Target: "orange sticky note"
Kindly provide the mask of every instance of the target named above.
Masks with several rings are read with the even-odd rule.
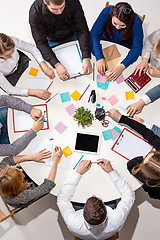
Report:
[[[66,157],[72,154],[72,152],[70,148],[69,147],[68,145],[67,147],[62,150],[63,153],[65,157]]]
[[[29,75],[36,77],[38,73],[39,70],[32,67],[31,68],[29,72]]]
[[[81,95],[76,89],[70,96],[76,101],[80,98]]]
[[[62,158],[62,156],[61,156],[58,161],[58,163],[60,163]],[[54,155],[52,158],[52,161],[54,161]]]
[[[126,96],[126,100],[130,100],[136,98],[134,96],[134,92],[132,91],[127,91],[129,92],[125,92]]]

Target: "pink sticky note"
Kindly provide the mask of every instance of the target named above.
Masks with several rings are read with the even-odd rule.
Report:
[[[66,108],[67,111],[70,116],[73,115],[76,110],[75,106],[72,104],[67,107]]]
[[[119,134],[114,128],[112,129],[111,129],[113,137],[112,140],[114,141],[119,135]]]
[[[119,84],[123,82],[124,80],[124,76],[121,74],[116,80],[117,84]]]
[[[65,131],[67,127],[60,121],[56,126],[55,129],[61,134]]]
[[[118,102],[118,99],[114,96],[116,95],[112,95],[109,99],[108,97],[108,100],[112,106]]]
[[[102,97],[102,100],[106,100],[106,98],[104,97]]]
[[[103,83],[107,82],[106,81],[106,79],[107,75],[103,76],[100,74],[98,74],[97,81]]]

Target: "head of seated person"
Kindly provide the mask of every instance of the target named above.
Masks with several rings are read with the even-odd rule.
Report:
[[[47,9],[52,13],[56,15],[58,15],[62,14],[63,11],[65,7],[65,0],[43,0],[46,5]]]
[[[124,29],[124,30],[121,41],[125,41],[132,38],[132,30],[135,18],[135,14],[131,6],[127,3],[123,2],[119,2],[112,8],[110,12],[106,23],[104,27],[104,33],[108,38],[113,39],[113,27],[117,29],[118,31]]]
[[[7,35],[3,33],[0,33],[0,58],[3,59],[7,59],[11,57],[12,57],[14,50],[15,44],[11,37],[10,37]]]
[[[7,198],[14,198],[18,196],[21,192],[28,188],[28,183],[24,180],[25,176],[21,169],[19,169],[15,167],[10,167],[8,164],[2,171],[1,169],[0,176],[0,193],[2,197]]]
[[[105,220],[106,222],[107,216],[107,210],[105,205],[101,199],[96,197],[97,196],[91,196],[86,202],[85,207],[84,205],[83,215],[86,222],[91,225],[97,225],[102,224]]]

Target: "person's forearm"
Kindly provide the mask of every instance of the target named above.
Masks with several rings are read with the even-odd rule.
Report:
[[[16,156],[13,156],[13,161],[14,159],[15,164],[24,162],[25,161],[29,160],[29,156],[31,155],[20,155]]]
[[[58,162],[55,158],[51,168],[50,172],[48,176],[48,179],[54,182],[55,180],[57,170]]]

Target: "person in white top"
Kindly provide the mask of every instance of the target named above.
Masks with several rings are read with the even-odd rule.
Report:
[[[146,72],[148,68],[148,73],[153,77],[160,77],[160,28],[149,35],[144,43],[143,49],[142,52],[142,60],[140,64],[135,68],[135,75],[139,70],[139,75],[141,75],[142,71]],[[150,68],[149,66],[148,62],[149,64],[150,62]]]
[[[12,85],[15,85],[21,75],[25,69],[23,71],[22,69],[26,59],[30,59],[24,54],[18,50],[17,49],[28,52],[29,53],[33,56],[40,65],[46,75],[52,79],[55,77],[54,70],[49,67],[48,67],[43,58],[40,52],[35,46],[31,44],[21,40],[15,37],[11,37],[3,33],[0,33],[0,87],[7,93],[11,95],[28,96],[35,96],[41,99],[45,100],[49,98],[51,94],[48,90],[38,89],[27,89],[15,87]],[[13,77],[14,79],[14,74],[17,70],[21,73],[17,76],[19,76],[15,83],[15,84],[11,84],[7,79],[7,77],[11,76],[13,73]],[[20,62],[22,55],[25,60],[22,60],[21,66],[19,66],[19,62]]]
[[[103,159],[99,159],[97,164],[107,173],[108,173],[116,188],[121,195],[121,199],[117,206],[114,210],[110,207],[105,205],[102,200],[94,195],[88,199],[84,206],[84,209],[76,211],[74,209],[71,202],[71,199],[76,189],[76,187],[82,176],[85,173],[90,169],[91,165],[91,160],[82,160],[79,164],[76,170],[69,179],[66,184],[64,184],[58,195],[57,202],[58,207],[65,222],[69,230],[76,236],[82,239],[95,239],[100,240],[105,239],[113,235],[120,230],[125,222],[134,202],[135,198],[135,193],[127,182],[119,175],[117,171],[112,168],[110,161]],[[104,189],[107,195],[107,189],[105,189],[105,182],[104,185]]]

